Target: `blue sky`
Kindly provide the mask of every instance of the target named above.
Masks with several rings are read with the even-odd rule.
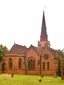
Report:
[[[11,47],[14,43],[15,40],[15,43],[22,45],[26,45],[28,48],[32,43],[35,46],[37,46],[38,40],[40,40],[40,36],[41,28],[42,21],[43,9],[45,12],[45,16],[47,29],[48,39],[50,42],[52,48],[57,49],[63,49],[64,47],[64,1],[62,0],[0,0],[0,44],[6,45],[10,50]]]

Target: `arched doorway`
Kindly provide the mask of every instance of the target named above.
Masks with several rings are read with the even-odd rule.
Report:
[[[2,73],[5,73],[5,63],[2,63]]]

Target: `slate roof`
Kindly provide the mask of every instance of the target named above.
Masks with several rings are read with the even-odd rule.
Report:
[[[7,54],[21,54],[26,52],[27,51],[27,47],[25,46],[20,45],[16,44],[15,43]]]
[[[39,48],[32,45],[28,48],[25,46],[20,45],[16,44],[14,44],[10,50],[7,54],[7,55],[10,54],[22,54],[28,51],[29,48],[30,50],[30,47],[34,47],[32,48],[40,55],[42,55],[45,50],[45,48]],[[57,58],[59,54],[62,55],[62,53],[58,50],[54,50],[56,49],[49,48],[48,50],[52,53],[54,54],[55,58]]]

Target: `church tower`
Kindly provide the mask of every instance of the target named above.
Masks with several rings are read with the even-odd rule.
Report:
[[[40,41],[38,41],[38,47],[42,48],[43,47],[50,47],[50,42],[48,40],[47,29],[46,28],[45,15],[43,10],[43,14],[42,25],[41,30]]]

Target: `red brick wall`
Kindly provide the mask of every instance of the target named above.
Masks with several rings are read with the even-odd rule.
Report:
[[[25,74],[25,68],[24,57],[21,57],[22,59],[22,68],[20,71],[18,68],[18,61],[20,57],[19,56],[5,56],[6,68],[6,72],[10,73],[14,72],[18,74]],[[55,75],[56,73],[56,69],[57,67],[54,62],[54,55],[48,50],[44,51],[43,52],[42,57],[42,61],[46,63],[49,62],[50,62],[50,67],[49,71],[46,66],[45,70],[42,70],[42,74],[49,75]],[[31,59],[31,57],[35,59],[35,70],[33,71],[28,70],[28,66],[27,67],[26,73],[29,74],[40,74],[40,65],[38,65],[38,60],[40,60],[40,55],[32,48],[30,48],[26,54],[26,64],[28,65],[28,62],[27,62],[30,57]],[[11,57],[13,61],[12,60],[13,64],[13,66],[11,70],[9,67],[9,58]],[[45,55],[43,54],[48,54],[49,57],[48,60],[45,60],[43,56]],[[15,69],[15,70],[14,71],[14,69]]]
[[[18,73],[26,73],[24,72],[25,66],[24,61],[24,57],[14,56],[9,57],[11,56],[5,56],[6,68],[6,72],[11,73],[13,72]],[[22,70],[18,69],[18,62],[19,58],[22,58],[22,69],[20,69]],[[9,68],[9,58],[12,58],[12,64],[13,62],[12,66],[12,69]],[[15,69],[15,70],[14,71],[14,69]]]
[[[42,56],[42,61],[45,62],[45,70],[42,71],[43,74],[53,75],[56,74],[56,66],[54,62],[54,55],[48,50],[45,51],[44,49]],[[38,55],[38,53],[32,48],[31,47],[27,53],[27,60],[31,57],[33,57],[35,60],[35,71],[29,71],[28,69],[27,73],[30,74],[40,74],[40,65],[38,65],[38,60],[40,59],[40,55]],[[45,60],[43,56],[45,55],[43,54],[48,54],[49,57],[48,60]],[[50,69],[48,71],[47,66],[47,64],[46,66],[47,62],[51,63],[50,64]]]

